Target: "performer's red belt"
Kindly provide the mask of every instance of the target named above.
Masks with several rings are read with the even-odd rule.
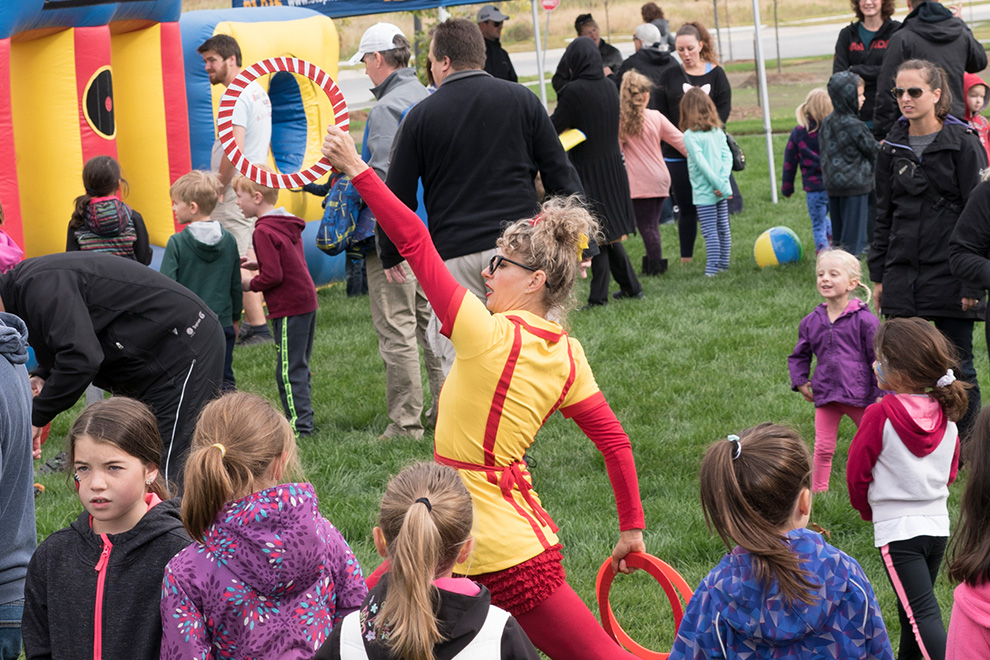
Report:
[[[529,506],[534,515],[546,526],[556,533],[559,528],[547,513],[531,494],[533,488],[523,472],[527,467],[524,461],[516,461],[507,466],[493,466],[481,465],[460,461],[442,456],[434,452],[435,462],[455,468],[459,470],[485,472],[492,483],[497,483],[504,497],[511,498],[514,487],[518,487],[518,491]]]

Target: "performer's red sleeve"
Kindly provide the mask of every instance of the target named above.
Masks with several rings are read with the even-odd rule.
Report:
[[[645,529],[645,519],[641,501],[635,464],[630,441],[622,426],[602,394],[598,393],[582,401],[560,410],[566,418],[573,418],[579,427],[592,441],[603,455],[608,475],[614,491],[621,531],[636,529]]]
[[[443,321],[451,314],[455,314],[466,290],[458,284],[447,269],[435,248],[428,230],[421,219],[394,195],[370,167],[353,179],[353,184],[371,209],[375,217],[411,267],[438,317]]]
[[[851,505],[859,511],[863,520],[872,522],[872,509],[868,500],[869,486],[873,479],[872,472],[883,446],[883,431],[887,418],[880,403],[875,403],[868,407],[850,446],[847,467],[847,485]]]

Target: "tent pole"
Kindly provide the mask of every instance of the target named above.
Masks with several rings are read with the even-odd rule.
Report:
[[[772,204],[778,204],[778,199],[775,172],[775,164],[772,140],[772,130],[767,89],[766,68],[760,32],[761,18],[760,20],[759,0],[753,0],[753,14],[757,64],[760,87],[760,93],[765,131]]]
[[[541,33],[539,23],[537,5],[537,0],[531,0],[534,38],[535,38],[535,52],[538,71],[539,94],[542,104],[546,109],[548,105],[547,96],[545,85],[546,85],[543,61],[540,56],[541,46]]]

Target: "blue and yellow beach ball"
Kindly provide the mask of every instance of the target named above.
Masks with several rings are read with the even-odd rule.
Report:
[[[759,267],[774,266],[785,263],[793,263],[801,260],[803,253],[803,247],[800,239],[791,229],[785,226],[778,226],[769,229],[762,233],[757,239],[754,246],[754,257]]]

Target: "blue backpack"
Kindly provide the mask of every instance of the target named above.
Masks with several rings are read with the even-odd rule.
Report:
[[[333,256],[349,250],[364,242],[373,246],[373,241],[367,240],[374,237],[375,218],[370,209],[364,202],[348,176],[342,174],[336,180],[325,200],[324,213],[317,233],[316,242],[317,247],[326,254]]]

